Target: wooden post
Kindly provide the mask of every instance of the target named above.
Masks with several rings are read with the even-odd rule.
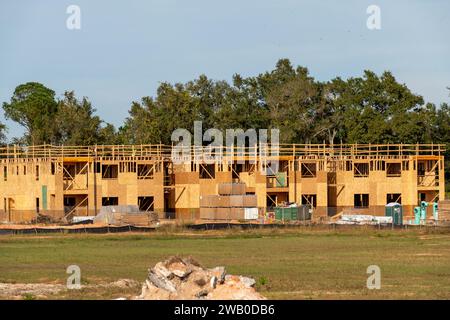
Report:
[[[94,167],[93,170],[94,188],[94,215],[97,215],[97,176],[96,172],[97,168],[97,143],[94,148],[94,159],[93,163]]]

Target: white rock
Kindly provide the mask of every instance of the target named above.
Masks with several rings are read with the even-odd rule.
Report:
[[[240,280],[244,285],[245,286],[249,288],[253,287],[255,284],[256,283],[254,279],[248,277],[240,276],[239,278]]]
[[[215,289],[217,284],[217,277],[213,276],[212,278],[211,276],[210,284],[211,288]]]

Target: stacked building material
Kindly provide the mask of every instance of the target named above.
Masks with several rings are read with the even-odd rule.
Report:
[[[233,207],[256,207],[257,205],[256,199],[256,195],[242,195],[208,195],[200,197],[200,208],[211,208],[226,207],[224,208]]]
[[[244,183],[220,183],[222,184],[218,184],[218,194],[221,195],[242,195],[246,193],[246,184]]]
[[[224,183],[218,185],[218,195],[208,195],[200,197],[200,218],[210,220],[251,220],[258,219],[258,212],[256,195],[246,195],[246,185],[241,183]]]
[[[450,200],[442,200],[438,202],[438,221],[446,222],[450,222]]]
[[[93,222],[97,224],[118,225],[124,225],[147,226],[157,222],[158,220],[157,214],[153,212],[149,212],[139,211],[139,208],[137,206],[129,205],[128,206],[122,205],[123,206],[117,205],[119,206],[103,206],[100,211],[99,214],[94,217]]]
[[[383,216],[361,215],[355,215],[351,214],[349,215],[343,214],[339,220],[333,223],[340,224],[350,224],[361,225],[365,224],[372,225],[377,225],[382,224],[384,225],[393,223],[393,217],[391,216]]]
[[[156,222],[155,214],[153,213],[141,212],[143,213],[130,213],[121,215],[120,219],[117,220],[118,225],[126,225],[143,226],[147,226],[151,225],[155,220]]]

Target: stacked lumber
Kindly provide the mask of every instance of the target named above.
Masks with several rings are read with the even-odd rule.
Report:
[[[121,226],[125,225],[142,226],[148,226],[158,221],[158,217],[156,213],[152,212],[114,212],[107,215],[100,216],[102,215],[97,215],[94,219],[94,223],[106,224],[111,225]]]
[[[117,218],[117,224],[122,225],[146,226],[147,226],[151,224],[153,219],[150,213],[128,213],[126,214],[122,214],[118,220]]]
[[[256,195],[246,195],[246,185],[242,183],[224,183],[218,185],[218,195],[208,195],[200,197],[200,218],[210,220],[253,220],[258,218],[257,200]]]
[[[246,193],[246,184],[244,183],[222,183],[218,185],[218,194],[221,195],[242,195]]]
[[[450,222],[450,200],[442,200],[438,202],[438,220],[441,221],[446,221]]]
[[[256,195],[208,195],[200,197],[200,207],[205,208],[230,207],[257,207]]]

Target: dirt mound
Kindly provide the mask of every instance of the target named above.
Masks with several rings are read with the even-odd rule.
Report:
[[[154,267],[150,269],[142,289],[142,294],[135,299],[150,300],[193,300],[197,299],[218,300],[262,300],[266,299],[254,289],[255,281],[251,278],[241,276],[227,275],[224,267],[216,267],[212,269],[203,268],[200,264],[191,258],[171,257],[165,261],[157,263]]]

